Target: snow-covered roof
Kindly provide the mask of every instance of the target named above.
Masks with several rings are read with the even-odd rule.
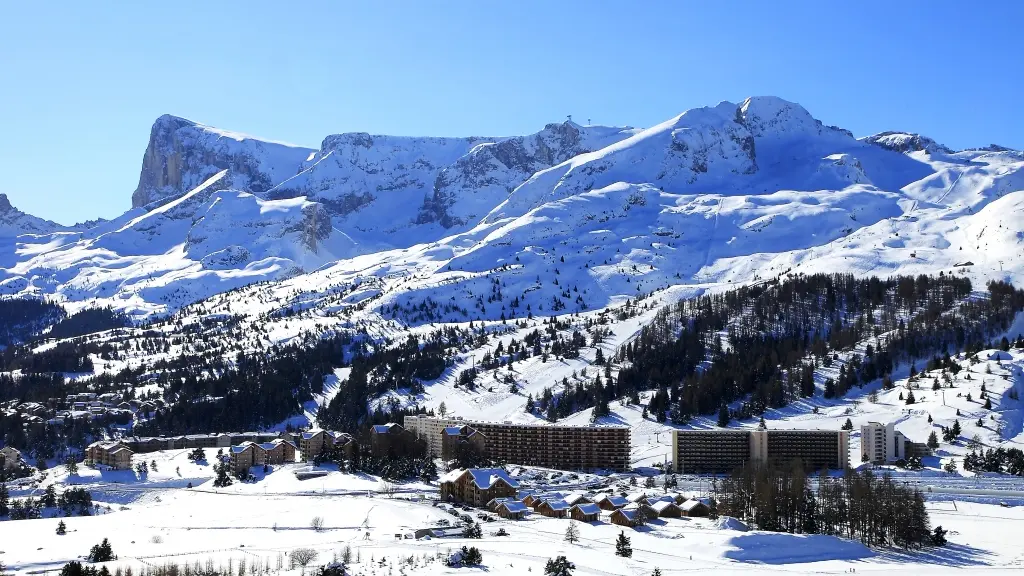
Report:
[[[528,511],[527,506],[521,502],[512,500],[508,501],[500,502],[499,507],[505,509],[511,513],[520,513]]]
[[[586,499],[589,500],[588,495],[579,493],[573,493],[575,494],[570,494],[564,497],[564,499],[569,505],[574,505],[580,502],[580,500]]]
[[[462,431],[460,427],[446,427],[443,432],[445,434],[450,436],[454,436],[461,435]]]
[[[597,502],[601,502],[606,501],[615,506],[623,506],[628,505],[629,501],[619,496],[605,494],[597,498]]]
[[[679,507],[672,501],[661,500],[652,504],[651,507],[660,514],[666,509],[672,507]]]
[[[389,433],[392,429],[398,425],[394,423],[389,423],[381,425],[375,425],[372,427],[374,432],[380,434],[384,434]]]
[[[632,509],[621,509],[614,512],[613,514],[621,514],[630,521],[635,521],[638,517],[638,509],[634,508]]]
[[[498,480],[503,481],[512,488],[519,488],[519,483],[510,477],[504,469],[498,468],[481,468],[479,469],[457,469],[450,472],[440,479],[441,482],[455,482],[465,474],[469,472],[475,485],[481,489],[490,489]]]
[[[548,506],[555,511],[566,510],[570,508],[569,504],[563,500],[559,499],[545,499],[542,503]]]
[[[647,500],[647,495],[644,493],[633,493],[626,496],[626,500],[630,502],[635,503],[641,500]]]
[[[668,494],[664,494],[659,496],[654,496],[648,497],[648,502],[652,503],[657,502],[674,502],[676,498],[672,495]]]
[[[596,504],[588,503],[583,503],[581,504],[577,504],[573,506],[573,509],[578,509],[581,513],[589,515],[600,514],[601,510]]]
[[[707,506],[702,501],[695,499],[691,499],[679,505],[682,510],[687,512],[693,509],[698,506]]]

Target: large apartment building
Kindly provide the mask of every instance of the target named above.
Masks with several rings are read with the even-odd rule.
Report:
[[[626,426],[579,426],[501,423],[464,420],[460,418],[444,418],[417,415],[405,417],[405,427],[427,443],[429,453],[437,458],[442,455],[445,429],[468,426],[483,435],[486,457],[494,462],[538,466],[569,470],[592,470],[599,469],[626,471],[630,466],[630,429]]]
[[[861,426],[861,461],[879,464],[901,460],[914,456],[922,457],[931,453],[926,444],[912,442],[903,434],[895,429],[893,423],[869,422]]]
[[[845,431],[815,430],[753,430],[716,429],[712,430],[673,430],[673,467],[677,473],[727,473],[749,461],[757,462],[802,460],[808,469],[844,469],[849,467],[849,433]]]

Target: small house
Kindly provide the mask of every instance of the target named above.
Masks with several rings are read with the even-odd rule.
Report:
[[[660,518],[680,518],[682,515],[682,509],[673,501],[657,501],[650,506],[651,509],[654,515]]]
[[[602,510],[611,511],[617,510],[623,508],[629,504],[629,501],[621,497],[607,494],[598,497],[594,503],[598,505]]]
[[[596,504],[590,503],[582,503],[573,505],[570,509],[569,515],[572,519],[583,522],[594,522],[600,520],[601,510]]]
[[[692,499],[683,503],[680,507],[683,515],[689,517],[707,517],[710,513],[710,508],[700,500]]]
[[[551,499],[549,500],[541,500],[534,509],[538,513],[546,517],[561,518],[565,518],[567,515],[570,507],[564,500],[558,499]]]
[[[629,509],[618,509],[612,512],[610,519],[613,524],[629,527],[636,527],[642,524],[642,518],[639,509],[635,508],[631,508]]]
[[[501,518],[513,520],[519,520],[524,518],[528,512],[528,508],[521,502],[513,500],[505,500],[496,507],[495,512]]]
[[[454,470],[442,477],[440,481],[440,494],[443,501],[463,502],[478,507],[482,507],[492,500],[504,497],[515,497],[519,486],[518,482],[513,479],[501,468],[481,468],[477,469]]]

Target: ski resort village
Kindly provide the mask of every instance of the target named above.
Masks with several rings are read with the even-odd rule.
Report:
[[[324,135],[320,146],[294,147],[163,114],[151,126],[136,189],[119,191],[132,207],[119,216],[66,225],[24,212],[0,193],[0,573],[72,576],[399,576],[457,574],[573,576],[720,574],[1017,574],[1024,569],[1024,403],[1024,152],[1003,145],[956,149],[919,134],[892,130],[864,136],[819,120],[800,104],[765,95],[693,108],[645,128],[598,125],[569,117],[522,136],[414,137],[348,133]]]

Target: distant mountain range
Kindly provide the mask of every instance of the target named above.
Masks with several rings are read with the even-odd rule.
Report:
[[[749,281],[788,271],[847,271],[862,274],[950,270],[969,261],[971,275],[1018,278],[1024,269],[1024,153],[997,146],[955,152],[922,135],[888,132],[859,139],[841,128],[825,126],[801,106],[770,96],[690,110],[648,129],[554,123],[531,135],[511,137],[417,138],[350,133],[327,136],[319,149],[296,147],[213,128],[171,115],[154,122],[131,209],[117,218],[67,227],[23,213],[0,194],[0,294],[47,295],[70,307],[109,306],[139,318],[172,312],[185,305],[257,281],[285,281],[315,292],[325,276],[380,283],[373,298],[403,306],[426,298],[468,305],[480,294],[472,286],[499,277],[508,293],[524,294],[517,307],[477,305],[468,317],[495,318],[541,307],[569,311],[599,308],[620,297],[667,286]]]

